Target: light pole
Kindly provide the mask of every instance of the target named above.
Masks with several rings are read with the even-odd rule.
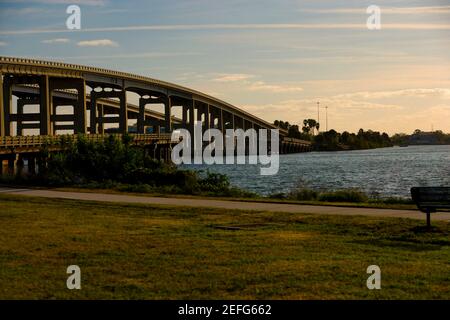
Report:
[[[320,107],[320,103],[318,100],[317,105],[317,123],[320,124],[320,113],[319,111]],[[319,129],[317,129],[317,133],[319,133]]]
[[[325,106],[326,112],[326,130],[328,133],[328,114],[327,109],[328,111],[328,106]]]

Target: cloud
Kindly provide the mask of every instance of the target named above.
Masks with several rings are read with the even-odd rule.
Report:
[[[256,81],[250,80],[256,76],[248,74],[221,74],[212,80],[216,82],[229,83],[238,83],[241,90],[246,89],[250,91],[265,91],[273,93],[288,93],[299,92],[304,91],[302,87],[284,84],[269,84],[260,80]]]
[[[413,14],[435,14],[450,13],[450,6],[433,6],[411,7],[387,7],[381,6],[380,8],[382,14],[404,14],[408,15]],[[362,7],[358,8],[342,8],[320,9],[301,9],[298,11],[304,12],[311,13],[350,14],[366,14],[366,7]]]
[[[65,38],[56,38],[54,39],[49,39],[41,41],[42,43],[49,44],[67,43],[71,42],[70,41],[69,39]]]
[[[42,8],[30,7],[27,7],[23,8],[5,8],[1,10],[0,14],[3,16],[7,16],[16,15],[14,16],[21,15],[31,15],[38,14],[47,13],[51,12]]]
[[[244,74],[221,74],[220,76],[214,79],[213,80],[213,81],[220,82],[233,82],[245,80],[249,79],[253,77],[252,75]]]
[[[7,46],[7,43],[2,41],[0,41],[0,47],[3,46]]]
[[[115,32],[138,31],[180,31],[203,30],[293,30],[302,29],[306,30],[337,29],[346,29],[367,30],[366,23],[354,24],[321,24],[313,23],[311,24],[204,24],[182,25],[147,25],[139,26],[117,27],[83,28],[77,32]],[[386,30],[450,30],[450,24],[421,24],[417,23],[403,24],[391,24],[383,23],[382,28]],[[6,30],[0,31],[0,35],[18,35],[74,32],[67,29],[29,29],[27,30]]]
[[[3,2],[20,3],[28,3],[33,2],[31,3],[46,4],[56,4],[77,5],[98,6],[103,6],[107,4],[109,2],[106,0],[14,0],[16,1],[14,1],[8,0]]]
[[[267,91],[275,93],[287,93],[300,92],[304,89],[298,86],[268,84],[263,81],[258,81],[251,83],[248,87],[249,90],[254,91]]]
[[[339,98],[349,98],[372,99],[377,99],[397,97],[409,97],[426,98],[431,97],[450,98],[450,89],[444,88],[415,88],[411,89],[407,89],[387,91],[383,91],[367,92],[369,91],[351,93],[343,94],[336,96]]]
[[[117,47],[118,45],[118,43],[109,39],[99,39],[97,40],[91,40],[81,41],[77,43],[78,46],[85,47],[95,47],[102,46],[113,47]]]

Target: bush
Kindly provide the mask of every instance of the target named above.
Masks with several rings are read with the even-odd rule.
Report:
[[[358,190],[352,189],[348,190],[340,190],[336,191],[326,192],[319,194],[318,199],[319,201],[334,202],[352,202],[356,203],[367,202],[368,198],[366,194]]]
[[[44,146],[39,157],[39,174],[35,177],[29,177],[26,182],[42,185],[53,186],[72,186],[111,189],[134,192],[176,193],[193,194],[207,194],[225,196],[239,196],[254,197],[255,194],[231,187],[228,177],[222,174],[208,172],[199,172],[188,170],[179,170],[176,166],[152,159],[143,147],[136,147],[131,144],[132,140],[129,135],[125,135],[120,139],[111,135],[101,141],[91,141],[82,135],[78,135],[76,143],[62,137],[61,142],[64,149],[58,152],[49,152],[48,146]]]
[[[299,188],[291,192],[288,196],[288,198],[300,201],[308,201],[317,200],[319,193],[320,192],[311,189],[303,188]]]

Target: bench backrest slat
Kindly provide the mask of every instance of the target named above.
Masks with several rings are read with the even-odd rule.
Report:
[[[412,199],[416,204],[420,210],[425,211],[436,211],[436,209],[446,209],[450,208],[450,187],[411,187],[411,193]]]

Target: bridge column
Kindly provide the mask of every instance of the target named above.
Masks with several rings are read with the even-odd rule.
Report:
[[[187,116],[188,110],[186,106],[184,104],[182,107],[182,127],[186,128],[187,126]]]
[[[40,97],[40,135],[49,135],[53,132],[52,128],[51,115],[52,109],[51,105],[52,103],[51,94],[49,86],[49,77],[46,75],[41,77],[39,85]]]
[[[145,133],[145,107],[147,103],[147,99],[145,99],[141,97],[139,100],[139,113],[137,121],[137,132],[138,134],[142,134]]]
[[[4,128],[4,112],[3,89],[3,75],[4,74],[0,73],[0,137],[4,136],[5,135]],[[1,163],[2,165],[2,160]],[[1,168],[0,171],[2,170]],[[0,174],[1,176],[1,171]]]
[[[153,126],[153,133],[161,134],[160,133],[160,124],[157,124]]]
[[[17,156],[15,153],[14,155],[10,155],[12,156],[7,160],[7,174],[11,176],[13,176],[15,172],[15,165],[17,157]]]
[[[97,104],[97,113],[98,133],[100,134],[104,134],[104,105],[102,104]]]
[[[205,107],[205,130],[206,130],[210,129],[210,106],[208,103]]]
[[[84,134],[87,133],[86,116],[86,88],[85,81],[83,78],[76,87],[78,95],[78,98],[74,105],[74,134],[80,133]]]
[[[18,136],[22,136],[23,134],[23,125],[22,116],[24,112],[24,107],[25,103],[24,103],[23,99],[18,99],[17,102],[17,116],[16,131],[16,135]]]
[[[28,163],[28,173],[31,175],[35,175],[36,173],[36,157],[33,155],[29,155],[27,159]]]
[[[224,120],[223,109],[219,109],[218,112],[218,129],[223,132],[224,128]]]
[[[120,104],[119,123],[119,132],[123,134],[128,132],[128,112],[127,108],[126,91],[122,90],[120,96],[119,94]]]
[[[164,100],[165,110],[165,132],[168,133],[172,132],[171,114],[172,104],[172,99],[169,95],[165,101]]]
[[[2,120],[2,125],[3,123],[2,130],[2,136],[10,136],[11,134],[11,123],[10,118],[12,110],[12,81],[10,77],[6,75],[3,79],[2,93],[3,97]]]
[[[93,90],[92,89],[90,96],[90,131],[89,129],[90,134],[96,134],[97,132],[97,93]]]

